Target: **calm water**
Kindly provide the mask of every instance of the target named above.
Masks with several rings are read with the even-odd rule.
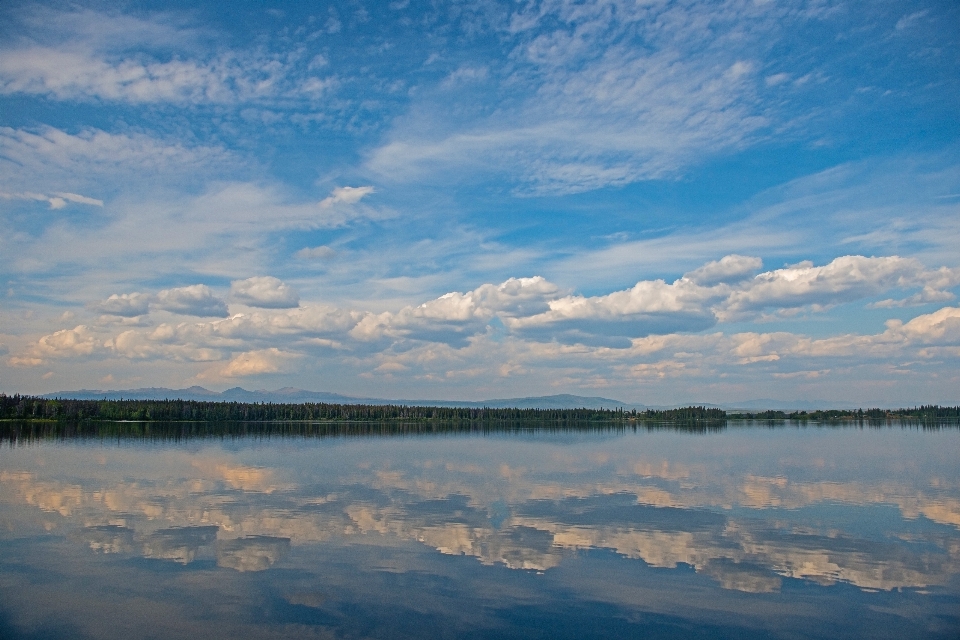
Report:
[[[741,426],[708,435],[661,431],[555,434],[450,435],[414,437],[35,441],[0,448],[0,637],[6,638],[558,638],[621,637],[666,638],[960,638],[960,430],[795,427],[773,428]]]

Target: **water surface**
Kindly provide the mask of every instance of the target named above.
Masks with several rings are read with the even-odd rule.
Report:
[[[20,440],[0,450],[0,637],[21,638],[506,638],[611,637],[678,638],[956,638],[960,633],[960,430],[893,426],[879,428],[745,425],[699,434],[665,430],[468,434],[392,437],[130,439],[108,438]]]

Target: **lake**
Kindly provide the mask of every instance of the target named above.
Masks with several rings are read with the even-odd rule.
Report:
[[[955,638],[960,637],[960,429],[895,425],[880,427],[731,423],[724,429],[693,433],[668,428],[389,436],[132,438],[128,437],[32,438],[4,442],[0,454],[0,638]]]

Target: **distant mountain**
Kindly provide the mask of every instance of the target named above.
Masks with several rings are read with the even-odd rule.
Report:
[[[260,402],[285,403],[320,402],[346,404],[372,404],[386,402],[382,400],[351,397],[333,393],[308,391],[289,387],[273,391],[263,390],[248,391],[240,387],[235,387],[222,392],[212,391],[200,386],[193,386],[185,389],[175,389],[156,387],[121,390],[96,390],[60,391],[41,396],[45,398],[93,399],[117,400],[122,399],[157,400],[173,399],[221,402],[243,402],[247,403]]]
[[[568,409],[572,408],[642,410],[648,407],[641,404],[632,404],[601,397],[588,397],[566,394],[548,396],[468,401],[414,400],[352,397],[328,392],[317,392],[288,387],[273,391],[263,390],[249,391],[237,386],[219,393],[199,386],[193,386],[185,389],[173,389],[156,387],[124,390],[93,390],[61,391],[43,395],[46,398],[81,399],[89,400],[104,399],[112,400],[127,399],[160,400],[171,399],[223,402],[247,402],[292,403],[315,402],[338,404],[386,404],[416,406],[460,407],[471,408],[519,408]]]
[[[478,408],[515,408],[570,409],[574,408],[639,410],[676,408],[672,406],[634,404],[603,397],[588,397],[568,394],[473,401],[419,400],[354,397],[334,393],[311,391],[290,387],[270,391],[260,390],[249,391],[240,387],[235,387],[222,392],[212,391],[200,386],[194,386],[184,389],[174,389],[154,387],[124,390],[95,390],[61,391],[44,395],[45,398],[98,399],[149,399],[154,400],[175,399],[222,402],[314,403],[428,406]],[[866,404],[818,400],[794,400],[756,399],[722,404],[706,403],[688,403],[692,405],[735,411],[758,412],[768,410],[794,411],[800,410],[868,408]]]

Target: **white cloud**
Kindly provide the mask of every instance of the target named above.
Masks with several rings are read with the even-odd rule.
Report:
[[[800,308],[821,309],[829,305],[855,301],[888,289],[951,285],[957,278],[952,270],[928,270],[915,260],[843,256],[820,268],[807,263],[745,277],[761,265],[758,258],[729,256],[692,271],[670,284],[662,280],[642,280],[629,289],[598,296],[566,295],[554,284],[541,277],[511,278],[498,285],[486,284],[466,293],[451,292],[418,305],[378,313],[308,304],[292,309],[299,301],[294,291],[277,278],[257,277],[233,282],[232,299],[264,310],[201,323],[185,323],[126,331],[112,346],[130,357],[153,357],[171,353],[166,345],[179,344],[194,350],[235,351],[241,348],[275,346],[277,339],[294,349],[320,347],[371,352],[409,341],[453,345],[460,348],[500,327],[520,340],[625,348],[634,353],[651,353],[670,346],[655,337],[698,332],[725,321],[761,317],[768,308],[778,312]],[[226,306],[205,284],[159,292],[155,298],[139,293],[112,296],[96,307],[101,311],[132,316],[142,314],[149,303],[173,312],[191,315],[226,315]],[[796,349],[849,349],[849,344],[815,342],[793,343],[777,334],[739,334],[728,355],[740,363],[770,362]],[[210,359],[210,351],[199,356],[175,355],[187,359]]]
[[[282,371],[285,367],[297,355],[284,352],[276,348],[260,349],[239,354],[233,358],[225,365],[200,374],[199,378],[230,378],[277,373]]]
[[[152,295],[135,292],[128,294],[113,294],[101,302],[94,305],[93,308],[104,314],[127,317],[135,317],[148,313],[150,302],[154,299]]]
[[[46,355],[54,356],[67,355],[65,356],[91,355],[101,344],[92,333],[89,327],[81,324],[72,329],[64,329],[39,339],[38,345],[40,352]]]
[[[717,261],[710,262],[689,273],[682,277],[700,286],[709,286],[721,283],[728,283],[740,281],[757,272],[762,266],[761,258],[736,255],[728,255]]]
[[[489,71],[486,67],[462,66],[449,74],[443,82],[444,87],[449,88],[454,87],[457,85],[486,80],[489,75]]]
[[[312,247],[304,248],[296,252],[296,256],[303,259],[320,259],[322,260],[329,259],[335,256],[337,252],[331,247],[323,245],[323,246]]]
[[[784,83],[790,80],[791,76],[787,73],[778,73],[770,75],[765,78],[765,84],[768,86],[776,86]]]
[[[842,256],[823,266],[815,266],[809,262],[759,274],[747,285],[733,292],[718,309],[718,316],[724,320],[731,320],[753,312],[772,307],[781,311],[811,305],[820,307],[847,302],[878,294],[891,289],[922,286],[934,283],[944,286],[954,286],[960,277],[960,270],[948,270],[929,271],[917,260],[894,256],[882,257]]]
[[[155,178],[175,178],[179,180],[186,176],[209,175],[213,172],[235,171],[241,163],[224,149],[216,147],[187,146],[178,141],[165,141],[142,134],[116,134],[88,127],[72,134],[50,126],[43,126],[34,131],[0,126],[0,184],[30,185],[37,190],[48,189],[50,184],[65,185],[69,188],[114,187],[119,183],[128,183],[131,178],[141,178],[145,172]],[[89,205],[104,206],[101,200],[59,189],[51,197]]]
[[[44,8],[17,12],[8,17],[19,23],[21,38],[6,44],[0,56],[0,93],[41,95],[61,100],[121,101],[135,104],[165,102],[179,104],[228,103],[274,93],[285,78],[283,65],[270,64],[271,58],[255,52],[230,52],[214,46],[220,53],[210,54],[210,32],[203,33],[161,15],[155,15],[152,21],[121,14],[86,10],[60,11]]]
[[[369,157],[368,167],[396,180],[436,179],[454,167],[479,169],[483,174],[508,175],[522,193],[567,193],[672,176],[709,155],[751,144],[770,123],[771,111],[760,107],[754,57],[778,35],[788,11],[773,4],[764,7],[732,1],[682,8],[667,4],[618,5],[613,11],[608,3],[578,3],[576,10],[565,3],[542,3],[523,19],[515,16],[506,38],[512,47],[510,68],[503,72],[516,99],[491,115],[479,114],[470,119],[472,95],[456,96],[450,86],[422,99],[414,116],[399,123],[386,143]],[[460,98],[464,101],[462,108],[449,107]]]
[[[71,202],[102,207],[104,201],[72,193],[66,192],[57,192],[50,196],[43,194],[28,192],[12,193],[0,192],[0,199],[11,200],[22,200],[47,202],[52,210],[61,209],[66,206],[67,202]]]
[[[208,188],[197,195],[172,195],[165,190],[146,194],[128,194],[115,198],[95,219],[77,216],[51,216],[38,219],[35,225],[18,229],[16,236],[0,234],[0,264],[33,280],[57,285],[63,297],[93,299],[102,294],[102,287],[87,292],[93,282],[123,286],[127,283],[162,278],[179,281],[193,273],[214,273],[232,280],[247,277],[256,265],[272,261],[276,237],[293,229],[301,230],[342,227],[359,218],[380,218],[391,213],[360,205],[319,209],[313,201],[292,201],[278,185],[210,182]],[[58,271],[64,275],[53,280],[44,275]],[[116,181],[126,171],[120,168],[119,175],[104,178]],[[73,173],[83,172],[78,165]],[[4,179],[0,166],[0,183]]]
[[[813,338],[789,332],[773,332],[769,333],[747,332],[728,335],[716,334],[712,336],[680,335],[659,336],[636,340],[631,350],[643,355],[695,353],[713,367],[723,367],[731,364],[752,365],[767,363],[811,362],[824,363],[855,359],[856,365],[904,357],[924,357],[925,349],[932,347],[952,347],[960,345],[960,308],[946,307],[934,312],[918,316],[905,323],[898,320],[889,320],[885,331],[874,334],[846,334],[821,338]],[[782,377],[818,377],[809,375],[810,370],[804,370],[803,375],[792,371]],[[816,370],[820,376],[826,373],[825,368]]]
[[[960,184],[960,167],[952,158],[930,155],[875,159],[836,166],[763,191],[725,215],[734,215],[733,221],[668,229],[639,240],[619,241],[603,247],[578,249],[554,262],[538,260],[538,268],[549,272],[556,281],[596,289],[608,286],[612,274],[689,270],[691,265],[723,254],[774,255],[799,260],[811,256],[811,249],[821,258],[856,253],[867,255],[908,255],[930,264],[956,265],[956,247],[960,240],[960,200],[940,197]]]
[[[236,301],[249,306],[265,308],[290,308],[299,306],[299,295],[296,290],[274,277],[260,276],[232,282],[231,287],[231,296]]]
[[[227,307],[224,301],[216,297],[208,286],[201,284],[160,291],[156,297],[156,306],[161,309],[180,314],[198,316],[227,316]]]
[[[50,358],[64,358],[89,356],[102,349],[103,343],[97,337],[91,327],[84,325],[79,325],[71,329],[63,329],[42,337],[21,353],[11,356],[7,362],[12,366],[38,366],[45,363]]]
[[[185,220],[219,224],[221,230],[227,228],[234,230],[293,228],[305,229],[330,228],[342,226],[355,219],[384,217],[385,213],[366,206],[352,207],[329,206],[318,209],[316,205],[305,202],[290,202],[279,186],[242,182],[214,184],[206,193],[185,203],[177,215]],[[344,199],[336,202],[358,202],[364,195],[351,194]]]
[[[355,187],[345,186],[335,188],[327,198],[325,198],[319,203],[321,208],[330,208],[338,204],[349,205],[355,204],[368,195],[375,192],[373,186],[367,186]]]
[[[723,296],[724,291],[701,287],[688,280],[681,279],[670,285],[661,280],[639,282],[631,289],[596,297],[568,296],[550,301],[548,311],[538,314],[520,318],[505,318],[504,322],[511,330],[540,339],[558,339],[565,342],[624,344],[623,337],[637,337],[654,333],[672,333],[678,331],[696,331],[715,325],[716,319],[709,307],[709,303]]]
[[[346,310],[315,304],[308,304],[295,309],[262,311],[245,314],[237,314],[228,319],[215,321],[209,324],[209,334],[227,339],[250,340],[280,336],[297,339],[304,337],[328,337],[341,338],[365,316],[363,312]]]
[[[7,363],[8,361],[9,366],[16,367],[29,367],[44,365],[44,360],[38,357],[27,355],[15,355],[8,358]]]
[[[104,203],[102,200],[96,199],[81,195],[67,192],[56,192],[55,196],[63,199],[67,201],[76,203],[102,207]]]
[[[27,94],[68,101],[121,102],[139,106],[156,104],[233,106],[254,103],[284,110],[306,106],[315,113],[320,100],[326,98],[341,81],[336,75],[318,76],[317,67],[302,48],[273,51],[264,46],[230,50],[219,34],[207,28],[192,28],[181,14],[155,13],[147,20],[111,11],[37,9],[26,7],[6,15],[20,37],[8,41],[0,51],[0,95]]]
[[[104,346],[120,356],[135,360],[165,360],[193,362],[202,362],[217,361],[223,358],[223,350],[197,343],[197,326],[183,323],[177,325],[163,323],[152,329],[146,330],[126,330],[117,335],[114,339],[105,341]]]
[[[870,304],[870,308],[890,308],[914,306],[938,302],[945,302],[956,298],[951,292],[939,290],[929,286],[925,286],[921,291],[915,294],[899,300],[891,299],[887,299]]]
[[[46,95],[58,99],[94,98],[139,103],[165,101],[181,103],[190,102],[225,102],[234,99],[234,93],[228,80],[241,72],[226,59],[205,63],[179,60],[161,61],[145,61],[134,56],[113,61],[89,51],[74,51],[37,46],[18,49],[6,49],[0,57],[0,93],[11,95],[19,93]]]
[[[415,307],[408,306],[395,313],[367,314],[350,333],[352,337],[361,340],[376,340],[384,337],[397,338],[410,338],[433,341],[461,343],[470,336],[483,331],[489,321],[498,316],[505,318],[537,312],[547,308],[549,299],[557,293],[557,287],[540,276],[528,278],[511,278],[499,285],[487,284],[467,293],[451,292]]]
[[[885,335],[893,337],[901,337],[914,343],[929,344],[956,345],[960,344],[960,308],[952,307],[945,307],[935,312],[918,316],[903,325],[896,321],[892,321],[888,323],[889,328]]]
[[[703,330],[717,323],[756,317],[767,308],[782,313],[804,308],[821,310],[831,305],[847,303],[897,288],[925,287],[927,297],[953,297],[942,289],[960,283],[960,269],[927,270],[918,260],[895,257],[868,258],[861,256],[842,256],[821,267],[804,263],[747,277],[762,265],[758,258],[731,255],[702,267],[669,284],[662,280],[640,281],[630,289],[594,297],[572,295],[549,300],[549,309],[539,313],[503,318],[504,325],[527,337],[568,342],[623,344],[617,337],[640,337],[653,333]]]
[[[929,10],[922,10],[904,16],[896,23],[895,28],[896,31],[903,31],[912,27],[921,19],[928,15]]]
[[[570,295],[542,277],[512,278],[498,284],[485,284],[465,293],[453,292],[394,311],[376,312],[311,304],[289,309],[266,308],[217,319],[131,327],[102,319],[101,326],[82,325],[45,335],[7,359],[9,366],[38,366],[55,359],[57,364],[113,358],[207,366],[193,371],[203,380],[222,381],[235,377],[288,373],[297,357],[308,370],[321,357],[339,369],[393,384],[414,383],[445,385],[465,389],[468,379],[476,382],[469,393],[504,392],[500,379],[509,378],[525,389],[544,391],[547,379],[560,387],[627,389],[626,384],[658,385],[677,379],[693,381],[752,380],[763,371],[765,381],[826,384],[857,369],[911,362],[938,372],[960,357],[960,308],[949,307],[902,322],[892,319],[881,332],[812,337],[783,331],[705,334],[700,330],[728,319],[730,306],[743,315],[742,298],[750,300],[750,314],[831,300],[831,304],[860,299],[878,290],[947,285],[955,281],[952,270],[928,269],[909,259],[845,256],[819,268],[805,263],[744,278],[760,264],[756,258],[734,256],[705,264],[672,282],[645,279],[628,289],[594,297]],[[197,315],[226,311],[208,287],[196,285],[162,292],[154,298],[142,293],[111,296],[100,305],[131,314],[143,309],[144,299]],[[266,283],[264,291],[277,293],[281,282],[247,279],[239,287]],[[813,282],[814,293],[796,281]]]

